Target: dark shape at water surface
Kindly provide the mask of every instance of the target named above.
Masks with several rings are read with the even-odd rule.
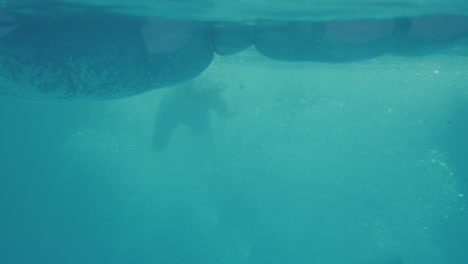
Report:
[[[393,46],[392,54],[406,56],[420,56],[433,54],[449,48],[462,42],[468,38],[468,17],[464,16],[434,15],[430,16],[426,16],[410,18],[400,18],[395,20],[397,25],[395,32],[395,38]]]
[[[211,62],[213,55],[209,41],[208,25],[202,22],[139,17],[116,14],[94,9],[60,10],[42,8],[33,13],[14,12],[7,9],[0,13],[0,94],[18,98],[33,100],[98,100],[126,97],[153,89],[176,84],[190,79],[201,73]]]
[[[212,28],[212,43],[214,51],[218,54],[226,56],[235,54],[251,46],[253,41],[253,27],[249,25],[245,25],[237,23],[215,23]]]
[[[288,61],[313,61],[333,63],[350,62],[369,59],[388,54],[407,56],[419,56],[432,54],[440,52],[462,43],[462,41],[468,39],[468,16],[435,15],[419,17],[386,19],[370,19],[331,21],[324,22],[316,21],[301,21],[258,23],[256,28],[254,43],[257,50],[269,58]]]
[[[155,151],[162,151],[166,149],[173,133],[176,128],[183,125],[188,127],[193,134],[205,143],[209,143],[211,139],[211,130],[210,111],[214,111],[221,116],[227,116],[228,114],[226,103],[221,96],[221,89],[218,87],[206,86],[206,83],[196,80],[176,87],[162,99],[158,107],[153,136],[153,147]]]
[[[195,78],[209,66],[215,53],[222,55],[232,55],[254,45],[260,53],[272,59],[287,61],[313,61],[331,63],[353,62],[370,59],[386,54],[417,56],[441,52],[453,47],[461,46],[468,38],[468,16],[441,15],[400,18],[317,21],[258,21],[249,23],[200,21],[138,16],[115,13],[112,8],[100,8],[91,6],[66,4],[59,1],[22,1],[0,7],[0,94],[20,99],[43,101],[102,100],[126,97],[142,93],[154,89],[175,85]]]
[[[389,40],[391,39],[394,25],[392,20],[354,20],[352,21],[339,21],[319,22],[297,21],[277,23],[266,23],[257,25],[254,42],[257,50],[268,57],[274,59],[290,61],[309,61],[332,62],[349,62],[367,59],[379,56],[385,54],[389,49]]]

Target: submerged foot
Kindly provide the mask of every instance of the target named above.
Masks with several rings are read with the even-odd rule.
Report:
[[[169,143],[174,129],[180,126],[187,126],[195,136],[204,142],[211,142],[211,122],[210,111],[214,111],[221,116],[227,116],[227,108],[225,100],[221,96],[221,89],[208,81],[202,80],[195,80],[176,87],[163,97],[158,107],[153,134],[153,149],[158,152],[165,150]]]

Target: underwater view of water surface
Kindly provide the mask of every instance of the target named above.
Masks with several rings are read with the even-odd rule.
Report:
[[[468,264],[468,152],[468,6],[466,1],[422,1],[294,0],[290,1],[162,0],[72,0],[56,1],[34,0],[0,0],[0,264],[142,263],[173,264]]]

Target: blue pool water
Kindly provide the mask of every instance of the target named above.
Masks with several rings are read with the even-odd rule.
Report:
[[[20,0],[0,2],[0,264],[67,263],[145,263],[262,264],[293,263],[344,264],[467,264],[468,218],[466,205],[468,189],[468,7],[464,1],[304,1],[240,1],[233,3],[224,0],[134,1],[113,0],[49,1]]]

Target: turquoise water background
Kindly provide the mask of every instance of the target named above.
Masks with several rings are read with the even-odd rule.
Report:
[[[212,140],[204,141],[192,134],[187,127],[177,127],[165,152],[153,152],[152,133],[159,103],[174,90],[170,87],[123,99],[99,102],[46,103],[20,101],[0,97],[0,263],[171,263],[236,264],[244,263],[397,264],[393,256],[401,256],[404,264],[467,264],[468,222],[466,199],[468,192],[468,73],[466,49],[420,57],[400,57],[388,55],[360,62],[337,64],[310,62],[282,62],[266,59],[251,48],[230,57],[217,57],[205,72],[197,78],[202,87],[218,89],[229,110],[227,117],[210,112]],[[178,108],[192,107],[182,104]]]

